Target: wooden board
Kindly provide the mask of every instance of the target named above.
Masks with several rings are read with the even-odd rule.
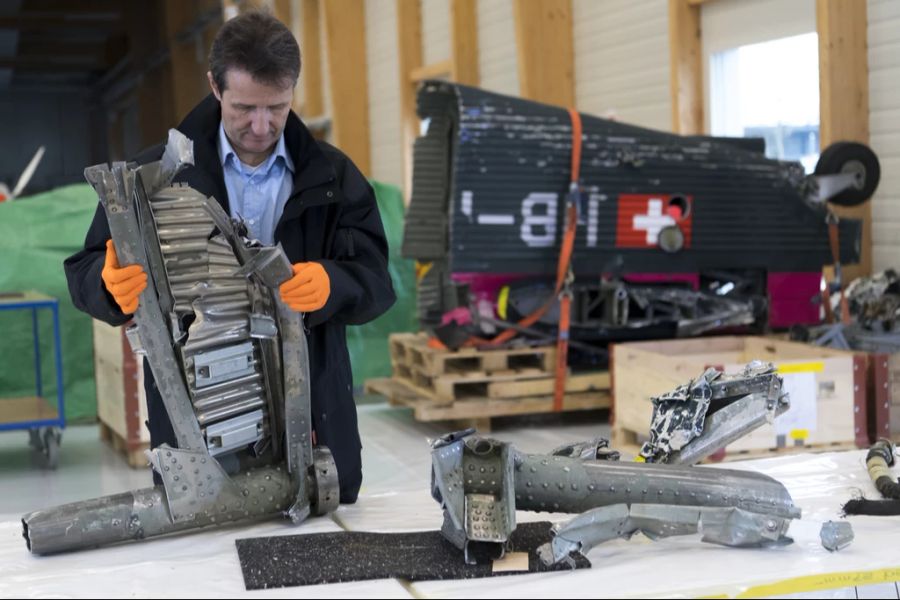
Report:
[[[58,419],[58,411],[55,403],[51,404],[48,400],[41,397],[33,396],[18,398],[0,399],[0,423],[6,424],[42,420]]]

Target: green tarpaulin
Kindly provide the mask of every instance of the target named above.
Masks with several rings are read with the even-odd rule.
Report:
[[[96,416],[92,332],[90,317],[74,308],[70,300],[63,268],[64,259],[82,247],[85,235],[97,205],[97,196],[88,184],[77,184],[11,202],[0,203],[0,293],[34,290],[59,299],[66,417],[68,421],[90,421]],[[0,311],[0,398],[35,395],[35,372],[31,312],[26,310]],[[55,400],[56,392],[53,350],[52,316],[49,310],[38,310],[43,395]]]
[[[389,246],[389,266],[397,301],[389,311],[374,321],[362,326],[347,328],[347,338],[352,366],[354,386],[358,391],[366,379],[389,376],[391,371],[388,337],[390,333],[416,331],[418,327],[416,312],[414,261],[402,258],[400,254],[403,236],[404,216],[404,205],[401,191],[397,187],[372,181]]]

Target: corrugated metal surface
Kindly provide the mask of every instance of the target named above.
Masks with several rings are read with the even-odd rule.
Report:
[[[669,80],[668,0],[573,0],[573,31],[575,58],[575,83],[577,108],[583,112],[602,116],[613,114],[620,121],[667,131],[671,131],[671,106]]]
[[[397,33],[396,0],[367,0],[365,4],[368,82],[369,86],[369,111],[371,158],[371,176],[376,180],[400,186],[403,182],[402,171],[401,129],[399,68],[397,50]]]
[[[449,21],[450,17],[449,0],[421,0],[423,59],[425,65],[450,59],[450,40]]]
[[[900,268],[900,3],[896,0],[868,0],[869,87],[870,103],[870,142],[881,163],[881,183],[872,203],[873,237],[873,269]]]
[[[417,98],[417,114],[422,118],[429,117],[427,135],[418,137],[414,144],[412,188],[412,196],[416,201],[410,204],[406,215],[402,253],[405,257],[428,261],[445,259],[448,246],[448,199],[451,186],[449,168],[456,127],[451,120],[455,119],[457,102],[454,96],[447,94],[420,94]]]
[[[732,145],[708,139],[685,138],[584,115],[582,181],[590,197],[577,237],[574,264],[579,275],[604,273],[621,256],[624,272],[692,272],[720,268],[778,271],[816,271],[829,257],[823,214],[806,206],[798,195],[803,169],[797,164],[775,162]],[[437,257],[441,206],[449,200],[451,269],[455,272],[555,273],[561,226],[562,195],[568,187],[571,133],[568,114],[562,109],[471,88],[431,82],[423,88],[419,98],[420,114],[453,125],[459,119],[449,141],[439,127],[417,142],[413,192],[407,231],[407,255],[426,258]],[[656,248],[640,249],[616,247],[616,224],[622,194],[688,197],[691,204],[690,247],[673,255]],[[440,144],[448,148],[455,142],[456,147],[449,150],[449,187],[444,188]]]
[[[478,0],[477,9],[480,87],[499,93],[510,95],[519,95],[518,61],[512,0]]]

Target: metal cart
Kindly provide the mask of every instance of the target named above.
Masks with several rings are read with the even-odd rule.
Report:
[[[31,310],[36,395],[26,397],[0,398],[0,431],[24,429],[29,431],[30,443],[44,458],[45,465],[53,470],[58,464],[61,430],[65,428],[64,399],[61,345],[58,300],[34,291],[25,292],[0,293],[0,311],[23,310]],[[50,309],[53,319],[54,353],[56,388],[56,406],[43,397],[42,364],[38,315],[38,309]]]

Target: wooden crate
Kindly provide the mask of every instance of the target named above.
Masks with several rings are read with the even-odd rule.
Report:
[[[796,453],[811,453],[853,450],[859,448],[855,442],[811,443],[795,443],[792,439],[789,444],[780,447],[776,446],[753,448],[735,449],[731,447],[718,451],[700,462],[707,463],[726,462],[764,458]],[[643,444],[648,438],[647,433],[641,434],[623,429],[618,429],[614,427],[612,431],[611,446],[629,459],[638,455]]]
[[[727,447],[726,454],[755,454],[781,449],[833,449],[851,446],[866,447],[869,443],[867,398],[866,394],[868,359],[865,354],[821,348],[799,343],[761,337],[717,337],[707,338],[616,344],[613,349],[612,365],[613,379],[613,438],[615,442],[635,444],[647,439],[652,413],[651,398],[696,378],[709,366],[721,368],[728,373],[739,371],[748,361],[759,360],[775,363],[782,375],[792,398],[792,408],[772,425],[767,424]]]
[[[870,354],[870,387],[869,391],[870,407],[870,435],[873,440],[881,438],[888,438],[900,444],[900,353],[891,354]]]
[[[135,359],[122,327],[113,327],[95,319],[93,324],[95,377],[97,393],[97,404],[101,438],[123,454],[132,467],[143,467],[147,464],[143,457],[143,450],[149,448],[150,436],[145,424],[147,412],[143,381],[142,361]]]

